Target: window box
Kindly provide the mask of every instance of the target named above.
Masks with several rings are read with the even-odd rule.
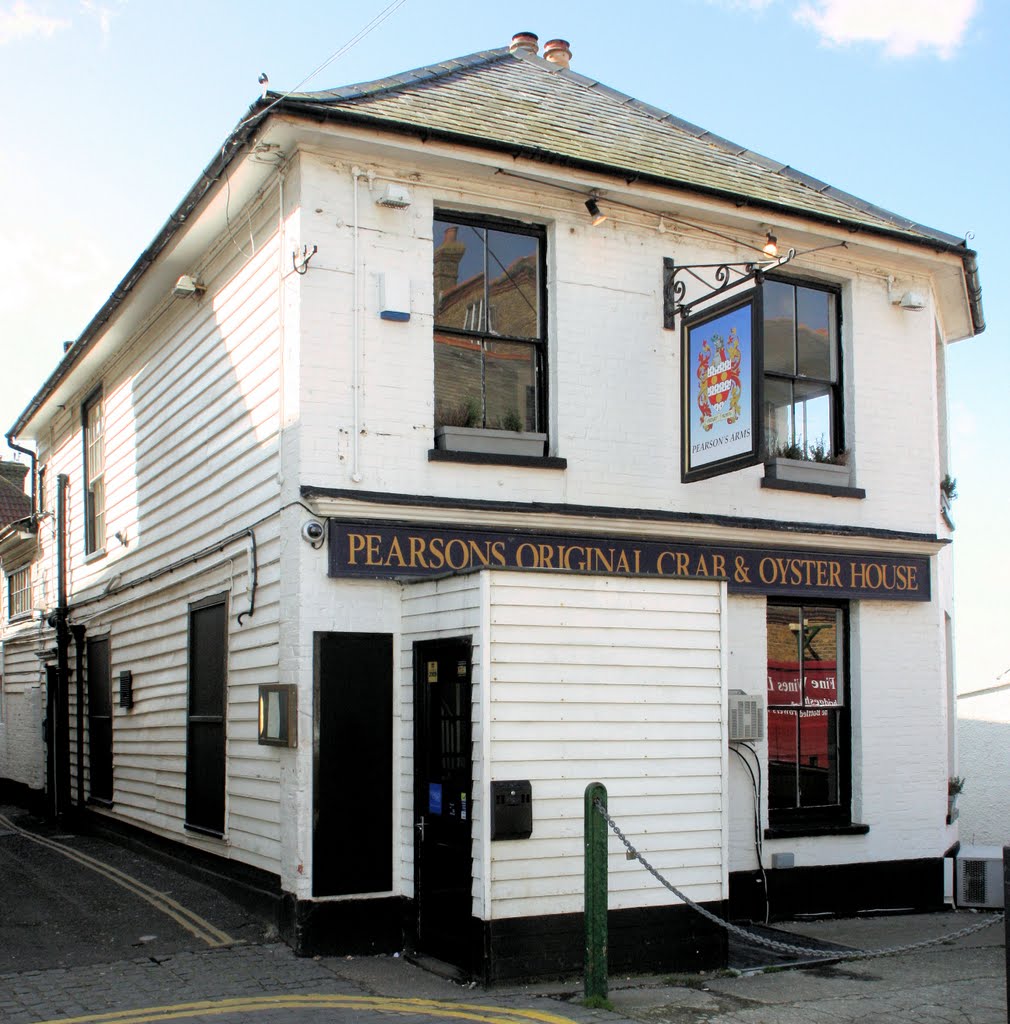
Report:
[[[435,428],[435,444],[437,449],[503,455],[515,455],[531,457],[541,457],[545,454],[546,434],[540,432],[503,430],[486,428],[462,427],[444,425]]]
[[[782,457],[772,457],[765,462],[765,475],[767,479],[845,488],[850,487],[850,467],[846,465],[802,459],[793,459]]]

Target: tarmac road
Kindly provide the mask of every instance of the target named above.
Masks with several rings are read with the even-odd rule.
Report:
[[[613,1010],[590,1010],[581,1005],[582,979],[482,991],[438,977],[402,957],[296,958],[267,924],[218,892],[212,883],[196,881],[163,864],[99,838],[57,833],[14,808],[0,806],[0,1023],[5,1024],[145,1024],[169,1020],[224,1024],[298,1024],[320,1020],[327,1024],[472,1020],[489,1024],[631,1024],[869,1024],[1003,1024],[1007,1021],[1003,924],[902,956],[765,971],[609,979]],[[960,912],[789,923],[788,931],[815,940],[864,949],[894,946],[947,934],[988,917]]]

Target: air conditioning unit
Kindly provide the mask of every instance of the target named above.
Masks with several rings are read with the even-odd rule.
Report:
[[[959,907],[970,907],[998,909],[1004,907],[1004,888],[1002,848],[998,846],[962,846],[957,853],[955,865],[956,877],[956,902]]]
[[[765,722],[766,716],[763,696],[749,695],[740,690],[730,690],[728,696],[729,742],[759,741],[764,739]]]

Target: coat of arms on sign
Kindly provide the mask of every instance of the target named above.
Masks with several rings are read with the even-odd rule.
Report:
[[[724,303],[685,320],[682,327],[682,361],[681,365],[683,444],[682,478],[686,481],[741,469],[758,461],[760,350],[760,294],[753,291],[747,295]]]
[[[718,333],[714,333],[703,341],[698,357],[697,373],[699,385],[697,402],[700,412],[700,423],[704,430],[710,431],[717,422],[735,423],[740,417],[740,403],[742,387],[740,378],[741,350],[735,327],[730,327],[728,340]]]

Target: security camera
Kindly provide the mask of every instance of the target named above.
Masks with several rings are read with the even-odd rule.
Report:
[[[323,539],[325,534],[325,529],[323,524],[315,520],[310,520],[302,525],[301,532],[303,538],[315,547],[319,546]]]

